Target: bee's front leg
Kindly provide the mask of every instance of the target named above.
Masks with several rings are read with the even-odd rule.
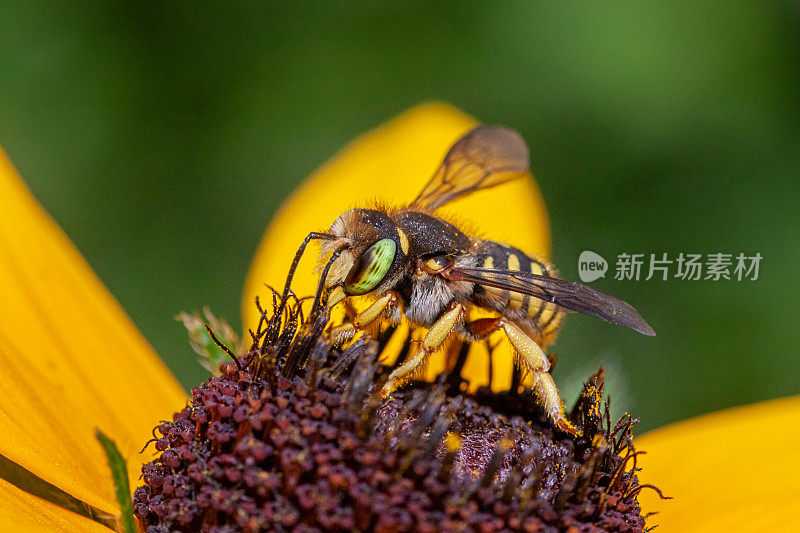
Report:
[[[352,339],[356,332],[364,329],[383,315],[387,316],[392,322],[399,322],[400,311],[399,306],[399,296],[393,291],[388,291],[374,302],[362,312],[355,315],[351,321],[334,327],[330,331],[330,336],[335,344],[342,344]],[[328,306],[332,307],[342,300],[344,296],[340,297],[338,293],[334,289],[328,302]]]
[[[466,310],[463,304],[455,303],[444,313],[440,316],[427,332],[417,352],[408,360],[390,374],[381,392],[383,397],[387,396],[406,381],[417,370],[422,366],[435,351],[439,349],[452,332],[462,323]]]
[[[548,357],[537,343],[532,339],[517,325],[503,318],[487,318],[473,321],[467,325],[467,331],[479,338],[484,337],[498,329],[502,329],[516,351],[520,365],[534,375],[533,389],[540,403],[557,428],[574,436],[580,436],[582,432],[571,423],[566,417],[560,394],[549,372],[550,364]]]

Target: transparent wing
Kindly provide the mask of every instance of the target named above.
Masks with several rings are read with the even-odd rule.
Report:
[[[556,305],[565,309],[597,317],[612,323],[626,327],[646,335],[654,336],[655,332],[652,328],[630,304],[577,282],[566,281],[551,277],[515,271],[464,267],[454,267],[442,273],[446,278],[457,281],[465,281],[528,295]]]
[[[520,134],[510,129],[494,126],[480,126],[471,130],[457,141],[449,150],[439,168],[412,204],[412,207],[423,207],[436,209],[453,200],[478,190],[495,186],[522,176],[529,169],[529,153],[528,148]]]

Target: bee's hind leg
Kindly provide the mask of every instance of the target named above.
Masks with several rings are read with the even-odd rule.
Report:
[[[516,351],[521,366],[528,371],[533,373],[534,379],[533,389],[541,405],[556,427],[561,430],[574,436],[580,436],[582,432],[571,423],[566,417],[560,394],[549,372],[550,364],[548,357],[537,343],[515,324],[503,318],[486,318],[476,320],[467,324],[466,328],[468,332],[478,338],[484,337],[498,329],[502,329]]]
[[[400,386],[417,370],[422,366],[435,351],[439,349],[452,332],[460,325],[465,314],[465,307],[461,304],[456,302],[449,310],[442,314],[426,333],[418,350],[411,358],[393,371],[389,376],[381,391],[383,397],[387,396]]]
[[[393,291],[389,291],[374,302],[362,312],[355,315],[350,322],[346,322],[330,329],[330,336],[335,344],[342,344],[352,339],[356,332],[364,329],[383,315],[387,315],[392,322],[399,321],[399,296]],[[335,291],[331,293],[332,299],[329,299],[328,306],[332,307],[345,298],[342,290],[341,295]]]

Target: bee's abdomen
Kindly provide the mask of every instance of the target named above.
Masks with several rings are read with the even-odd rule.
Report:
[[[557,308],[552,304],[531,296],[489,286],[483,286],[475,290],[483,293],[484,297],[493,303],[492,307],[500,311],[506,316],[513,318],[528,319],[543,334],[549,334],[557,328],[560,316]],[[477,251],[478,259],[478,266],[491,269],[506,270],[548,276],[553,275],[552,270],[545,262],[530,256],[514,247],[491,241],[482,241]]]

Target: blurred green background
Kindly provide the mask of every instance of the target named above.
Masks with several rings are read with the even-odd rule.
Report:
[[[610,3],[450,2],[293,3],[78,3],[13,1],[0,7],[0,141],[37,197],[60,224],[186,387],[205,378],[174,315],[206,305],[238,326],[240,289],[252,254],[271,215],[300,180],[351,139],[413,105],[431,99],[449,101],[485,122],[505,124],[522,132],[532,147],[534,170],[551,212],[555,261],[564,277],[577,280],[577,256],[589,248],[613,263],[618,253],[760,253],[764,256],[758,281],[615,281],[612,275],[592,285],[634,303],[659,334],[652,339],[585,317],[571,317],[554,349],[560,355],[555,377],[570,403],[579,383],[601,363],[611,366],[613,402],[642,418],[641,431],[711,410],[798,393],[800,380],[797,248],[800,238],[800,12],[797,2]]]

